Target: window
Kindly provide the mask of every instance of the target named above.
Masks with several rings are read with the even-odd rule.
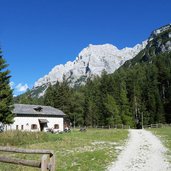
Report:
[[[16,130],[18,130],[19,126],[17,124],[16,126]]]
[[[59,129],[59,124],[55,124],[54,127],[54,129]]]
[[[21,130],[25,129],[24,128],[23,124],[22,126],[21,124]]]
[[[34,129],[32,130],[37,129],[37,125],[36,124],[32,124],[31,127],[31,129]]]

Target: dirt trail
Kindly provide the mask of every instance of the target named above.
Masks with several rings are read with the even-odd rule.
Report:
[[[158,138],[150,132],[145,130],[130,130],[129,139],[125,147],[119,156],[117,161],[111,166],[109,167],[108,171],[171,171],[171,166],[167,161],[165,154],[167,150],[166,149]]]

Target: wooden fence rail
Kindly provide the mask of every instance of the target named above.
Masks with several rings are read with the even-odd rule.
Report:
[[[146,128],[158,128],[171,127],[171,124],[167,124],[157,123],[159,124],[155,124],[145,125],[142,127]]]
[[[5,152],[21,153],[28,154],[43,154],[41,161],[30,160],[16,159],[17,158],[4,157],[0,156],[0,162],[7,163],[22,165],[27,166],[39,168],[41,168],[41,171],[55,171],[55,156],[53,151],[49,150],[41,150],[23,149],[19,148],[7,147],[0,146],[0,151]]]
[[[128,125],[118,124],[120,125],[109,126],[111,125],[105,126],[96,126],[95,128],[109,129],[115,128],[116,129],[130,129],[130,126]]]

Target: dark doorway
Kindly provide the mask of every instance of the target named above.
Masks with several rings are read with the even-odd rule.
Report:
[[[43,129],[48,127],[47,122],[48,124],[48,120],[44,119],[39,119],[40,129],[41,131],[45,130]]]

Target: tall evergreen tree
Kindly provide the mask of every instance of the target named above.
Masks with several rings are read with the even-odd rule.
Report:
[[[119,112],[118,105],[117,105],[115,100],[111,95],[107,95],[106,100],[104,104],[107,111],[108,117],[107,115],[106,121],[107,119],[107,124],[113,126],[119,124],[121,124],[122,123],[121,118],[119,114]]]
[[[119,106],[120,104],[120,115],[122,119],[123,124],[125,125],[129,125],[133,126],[134,124],[132,113],[130,111],[130,106],[129,101],[127,97],[127,92],[126,85],[125,81],[121,80],[120,83],[120,95],[119,97],[120,101]]]
[[[1,53],[1,49],[0,52],[0,122],[2,122],[4,124],[8,124],[13,123],[13,117],[14,117],[12,113],[13,105],[13,96],[12,91],[9,84],[10,82],[10,71],[7,69],[8,65],[5,60],[2,56]]]
[[[84,97],[82,92],[80,91],[81,92],[76,91],[74,92],[73,90],[72,95],[70,102],[71,102],[70,105],[71,103],[70,108],[70,115],[69,115],[71,123],[74,125],[72,126],[80,126],[84,125],[83,110]]]
[[[63,82],[59,83],[58,81],[55,85],[51,86],[50,85],[46,91],[44,98],[44,104],[47,105],[54,106],[52,107],[58,108],[64,112],[69,115],[70,114],[71,100],[71,89],[68,84],[67,80],[64,79]]]
[[[45,95],[44,96],[44,105],[55,107],[54,102],[54,89],[52,85],[50,85],[46,91]],[[57,83],[58,85],[58,82]]]

